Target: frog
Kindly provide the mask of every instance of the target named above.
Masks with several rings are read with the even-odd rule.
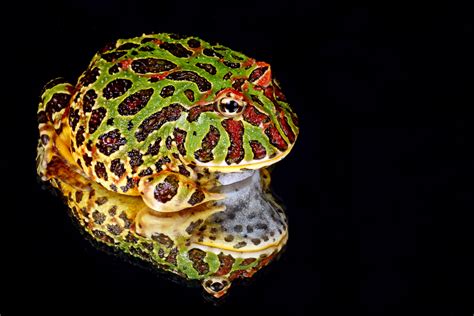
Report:
[[[219,298],[226,294],[233,280],[249,277],[272,261],[284,247],[288,238],[287,219],[283,208],[273,196],[270,187],[270,167],[288,155],[295,143],[299,132],[298,117],[290,106],[278,80],[274,78],[270,64],[254,59],[220,44],[207,42],[197,37],[165,33],[158,33],[117,40],[106,45],[94,55],[89,65],[74,85],[61,77],[48,82],[42,90],[37,114],[39,133],[36,162],[38,177],[61,193],[73,216],[88,235],[98,242],[188,280],[197,280],[210,295]]]

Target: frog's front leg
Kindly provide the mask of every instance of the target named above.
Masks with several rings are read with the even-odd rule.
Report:
[[[69,127],[67,121],[67,116],[74,87],[61,78],[57,78],[46,84],[43,91],[38,109],[39,131],[39,138],[37,154],[37,171],[43,181],[46,181],[52,178],[57,178],[75,188],[83,190],[88,189],[88,185],[82,177],[77,177],[83,173],[75,164],[70,151],[69,135]]]
[[[157,174],[141,178],[139,184],[138,189],[146,205],[159,212],[177,212],[209,201],[222,199],[225,195],[211,192],[201,187],[191,179],[178,173],[170,171],[162,171]]]

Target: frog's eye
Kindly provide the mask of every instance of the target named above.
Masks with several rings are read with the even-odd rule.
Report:
[[[237,115],[241,113],[244,107],[244,106],[243,102],[230,98],[222,98],[219,102],[219,111],[223,114],[227,116],[233,116]]]

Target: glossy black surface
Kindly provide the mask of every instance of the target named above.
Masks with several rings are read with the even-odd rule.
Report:
[[[287,314],[351,315],[355,314],[394,315],[470,315],[474,312],[473,207],[474,188],[472,55],[473,23],[468,8],[436,5],[370,4],[347,6],[309,1],[270,2],[251,4],[234,1],[205,4],[201,2],[77,1],[68,3],[11,3],[2,5],[2,30],[1,175],[1,279],[0,312],[2,316],[23,314],[32,307],[36,314],[100,310],[106,315],[125,313],[128,309],[138,315],[146,313],[215,313],[220,315]],[[152,31],[190,34],[219,42],[271,64],[301,122],[300,136],[292,153],[275,167],[272,187],[286,204],[290,223],[290,238],[286,253],[248,284],[234,285],[226,299],[218,305],[205,301],[199,288],[188,288],[94,248],[86,241],[67,215],[66,208],[59,198],[42,189],[36,180],[34,161],[37,132],[36,110],[40,89],[49,80],[60,75],[73,82],[87,65],[94,53],[108,41]]]

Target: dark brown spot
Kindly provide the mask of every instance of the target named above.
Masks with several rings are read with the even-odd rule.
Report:
[[[150,144],[147,150],[146,155],[150,155],[154,156],[158,154],[159,153],[161,138],[158,138],[155,142]]]
[[[108,72],[112,75],[117,73],[120,72],[120,68],[119,64],[114,64],[113,66],[109,68]]]
[[[167,262],[173,265],[177,265],[177,260],[176,258],[178,253],[178,249],[176,247],[171,250],[166,259]]]
[[[135,43],[125,43],[116,48],[116,50],[128,50],[139,47],[141,45],[139,45]]]
[[[212,86],[210,82],[206,79],[205,78],[200,76],[196,73],[191,71],[175,71],[177,72],[170,73],[167,77],[168,79],[178,81],[189,81],[195,83],[200,91],[203,92],[210,90]]]
[[[78,109],[74,110],[70,109],[69,114],[69,125],[70,125],[72,130],[74,131],[75,130],[77,125],[79,121],[80,116],[79,115],[79,111]]]
[[[189,200],[188,201],[189,204],[194,206],[195,205],[202,202],[203,201],[205,197],[204,193],[200,190],[196,190],[191,196]]]
[[[100,225],[105,221],[106,217],[105,215],[96,210],[92,213],[92,217],[95,223],[98,223],[96,224]]]
[[[76,191],[75,196],[76,203],[80,203],[82,199],[83,195],[83,191]]]
[[[126,229],[130,228],[130,227],[132,223],[123,210],[122,212],[119,216],[119,218],[123,220],[124,224],[124,228]]]
[[[89,122],[89,133],[92,134],[96,131],[102,122],[105,116],[107,111],[104,107],[100,107],[100,108],[93,110],[90,117]]]
[[[258,160],[264,158],[266,155],[266,151],[264,147],[261,143],[256,140],[252,140],[251,139],[250,144],[253,154],[253,159]]]
[[[247,244],[246,242],[242,241],[238,243],[233,246],[233,248],[238,249],[239,249],[246,246]]]
[[[154,240],[168,248],[169,248],[173,247],[174,243],[172,239],[168,236],[162,233],[153,233],[151,237]]]
[[[224,239],[226,242],[232,242],[234,240],[234,236],[232,235],[226,235]]]
[[[207,63],[196,63],[196,65],[197,67],[202,69],[209,73],[209,74],[214,75],[217,73],[216,67],[211,64]]]
[[[243,231],[243,229],[242,225],[235,225],[234,227],[234,231],[239,233]]]
[[[249,265],[256,261],[256,258],[247,258],[243,260],[240,265],[243,266]]]
[[[114,242],[113,238],[109,237],[111,236],[106,235],[106,233],[102,231],[96,230],[92,230],[92,233],[97,239],[102,241],[103,242],[113,244]]]
[[[138,141],[142,141],[146,139],[153,131],[157,130],[165,123],[171,121],[175,121],[181,116],[181,112],[185,111],[185,108],[180,105],[176,103],[168,106],[146,118],[139,127],[135,135]]]
[[[149,167],[141,171],[138,175],[140,177],[142,177],[150,175],[153,173],[152,169]]]
[[[236,63],[228,61],[223,61],[223,64],[230,68],[240,68],[240,63]]]
[[[126,54],[126,52],[122,51],[118,52],[114,52],[106,53],[101,55],[102,58],[109,62],[112,62],[118,59]]]
[[[164,98],[165,98],[169,97],[173,95],[175,91],[175,87],[171,85],[169,85],[164,87],[163,87],[160,93],[160,96]]]
[[[125,186],[121,186],[121,190],[124,192],[127,192],[128,190],[133,188],[136,187],[139,179],[138,178],[136,179],[129,177],[127,177],[127,181]]]
[[[254,245],[256,245],[260,244],[261,240],[260,242],[260,239],[256,238],[255,238],[251,239],[251,240]]]
[[[192,107],[189,111],[187,118],[188,121],[191,122],[198,120],[201,113],[206,112],[216,111],[216,107],[214,103],[210,103],[212,104],[201,105]]]
[[[91,112],[94,105],[97,97],[97,93],[92,89],[90,89],[84,94],[82,106],[83,106],[83,111],[87,113],[87,112]]]
[[[191,48],[199,48],[201,46],[200,41],[197,40],[192,38],[187,41],[188,46]]]
[[[84,136],[85,130],[84,126],[81,125],[78,130],[76,134],[76,145],[77,147],[82,146],[83,142],[84,144],[85,138]],[[73,146],[70,147],[74,148]]]
[[[83,76],[80,80],[83,86],[87,86],[95,82],[100,74],[100,71],[98,67],[93,67],[95,68],[89,69],[85,72]]]
[[[100,206],[101,205],[105,204],[105,202],[106,204],[108,200],[107,197],[103,196],[104,197],[100,197],[96,199],[95,203]]]
[[[66,108],[69,103],[70,98],[71,100],[71,95],[64,93],[55,93],[48,102],[45,107],[45,112],[47,117],[49,121],[53,122],[53,115],[55,112],[59,112],[65,108]]]
[[[189,101],[194,102],[195,99],[193,90],[190,89],[186,89],[184,92],[185,95]]]
[[[175,143],[176,141],[177,148],[179,152],[182,156],[186,156],[185,142],[187,134],[187,132],[178,128],[175,128],[173,132]]]
[[[222,125],[225,129],[228,134],[231,143],[228,149],[228,152],[226,158],[226,163],[230,165],[230,164],[235,163],[237,164],[241,162],[244,157],[243,140],[243,125],[242,121],[236,121],[232,119],[227,119],[221,122]]]
[[[125,79],[115,79],[107,84],[105,88],[103,90],[103,94],[104,98],[109,99],[113,99],[123,95],[124,94],[131,88],[133,84],[131,80]]]
[[[203,54],[210,57],[214,57],[223,58],[223,55],[219,53],[218,53],[212,49],[208,48],[206,48],[203,50]]]
[[[92,159],[93,158],[89,156],[85,153],[84,155],[83,153],[83,159],[85,163],[85,164],[87,167],[91,167]]]
[[[131,67],[133,71],[140,74],[153,73],[158,73],[162,72],[169,71],[177,67],[177,65],[169,61],[164,59],[150,58],[146,58],[144,59],[137,59],[132,62]]]
[[[124,115],[134,115],[146,106],[152,96],[155,90],[151,88],[150,89],[146,89],[138,91],[134,93],[126,98],[119,104],[118,109],[119,114]]]
[[[117,159],[112,160],[110,168],[111,173],[112,171],[119,179],[125,172],[125,167],[123,163],[122,164],[119,158],[115,158]]]
[[[231,78],[232,74],[233,73],[229,72],[227,73],[223,76],[223,80],[227,80]]]
[[[169,175],[160,183],[156,185],[154,193],[154,196],[156,200],[162,203],[165,203],[171,200],[177,193],[179,185],[179,181],[177,177],[173,175]]]
[[[48,119],[45,111],[40,111],[38,114],[38,124],[43,124],[48,122]]]
[[[198,219],[198,220],[194,222],[194,221],[190,223],[188,227],[187,226],[186,231],[189,235],[190,234],[198,227],[203,223],[203,221],[202,219]]]
[[[123,230],[123,229],[120,225],[116,224],[108,224],[107,226],[107,230],[111,233],[115,235],[119,235]]]
[[[114,129],[114,130],[108,132],[100,136],[99,135],[98,141],[96,146],[100,152],[108,156],[120,149],[120,145],[121,146],[125,145],[126,141],[126,139],[122,137],[118,129]]]
[[[106,123],[107,125],[112,126],[114,125],[114,119],[112,118],[108,118],[110,119],[107,119]]]
[[[98,178],[101,178],[105,180],[106,182],[108,179],[107,172],[105,166],[102,162],[98,161],[95,165],[95,172]]]
[[[182,44],[176,43],[171,43],[165,42],[161,44],[160,43],[160,48],[164,49],[171,53],[173,55],[177,57],[184,58],[189,57],[194,53],[185,48]]]
[[[240,91],[242,91],[242,86],[245,82],[245,79],[241,78],[237,78],[232,81],[232,86],[235,90]]]
[[[129,163],[132,168],[132,172],[136,172],[136,170],[139,166],[143,164],[142,154],[141,154],[139,150],[134,149],[129,152],[128,151],[128,156],[130,159]]]
[[[249,77],[249,81],[252,82],[254,82],[264,75],[264,73],[268,70],[268,66],[264,66],[266,67],[260,67],[253,70]]]
[[[227,275],[231,270],[235,260],[234,259],[231,255],[225,255],[222,253],[221,252],[218,256],[220,263],[219,269],[217,270],[215,274],[216,276],[220,276]]]
[[[285,151],[288,147],[288,146],[286,142],[281,135],[276,127],[273,124],[271,125],[265,129],[265,133],[269,139],[270,143],[281,151]]]
[[[108,212],[110,216],[114,216],[116,215],[117,207],[116,205],[112,206],[108,211]]]
[[[197,150],[194,154],[195,158],[200,161],[203,162],[208,162],[213,160],[214,159],[212,151],[217,145],[219,141],[220,137],[220,133],[218,129],[210,124],[210,128],[208,133],[206,134],[201,143],[201,148]]]
[[[287,137],[290,143],[294,143],[296,137],[294,133],[289,125],[286,117],[284,116],[283,112],[284,111],[280,109],[278,117],[278,120],[280,124],[280,126],[284,133]]]
[[[209,272],[209,265],[203,260],[206,256],[206,252],[202,250],[196,248],[192,248],[188,253],[188,258],[193,262],[193,266],[196,271],[200,274],[205,274]]]

